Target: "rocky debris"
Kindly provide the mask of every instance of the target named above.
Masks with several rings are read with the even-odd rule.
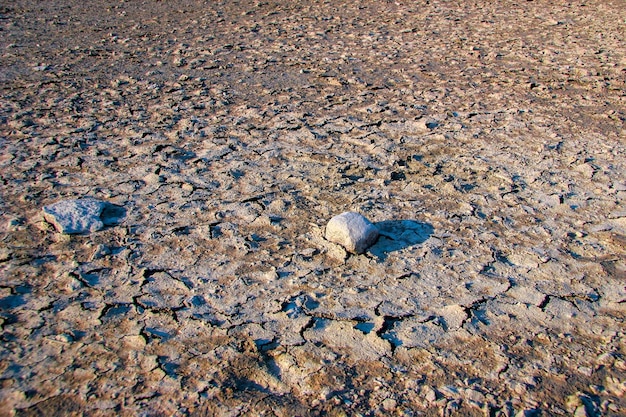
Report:
[[[378,238],[379,234],[378,228],[371,223],[368,219],[358,213],[352,212],[345,212],[331,218],[326,227],[325,236],[327,240],[342,245],[348,252],[360,254],[366,251],[369,247],[375,243]]]
[[[123,208],[106,202],[91,198],[63,200],[43,207],[43,213],[44,219],[48,222],[54,225],[58,232],[65,234],[80,234],[94,232],[100,230],[107,225],[111,225],[119,222],[124,212]]]

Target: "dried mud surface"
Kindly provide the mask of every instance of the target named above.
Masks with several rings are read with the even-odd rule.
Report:
[[[624,342],[626,302],[626,164],[625,151],[626,5],[625,1],[291,1],[53,1],[17,0],[0,2],[0,414],[5,415],[332,415],[621,415],[626,408],[626,351]],[[61,235],[43,220],[42,207],[63,199],[91,196],[126,208],[124,222],[87,235]],[[323,239],[325,224],[332,216],[347,210],[359,211],[380,227],[383,236],[366,254],[355,256]]]

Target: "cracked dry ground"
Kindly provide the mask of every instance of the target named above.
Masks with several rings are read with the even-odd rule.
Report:
[[[403,1],[393,2],[357,1],[50,1],[18,0],[0,3],[0,179],[0,415],[490,415],[624,415],[626,386],[624,331],[626,268],[625,1]],[[127,208],[123,223],[89,235],[63,236],[42,220],[42,206],[64,199],[92,196]],[[350,255],[322,238],[326,221],[345,210],[359,211],[386,231],[365,255]]]

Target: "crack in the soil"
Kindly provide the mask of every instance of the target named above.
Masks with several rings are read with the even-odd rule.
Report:
[[[304,326],[300,329],[299,334],[300,336],[305,342],[301,344],[296,344],[296,346],[299,345],[303,345],[303,344],[308,342],[307,338],[305,336],[305,332],[310,329],[314,327],[316,323],[316,319],[311,317]]]

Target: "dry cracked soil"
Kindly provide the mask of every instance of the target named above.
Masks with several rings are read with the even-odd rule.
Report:
[[[0,415],[167,416],[171,415],[366,416],[453,416],[626,415],[626,316],[626,2],[622,0],[524,1],[346,1],[2,0],[0,12]],[[123,208],[123,220],[88,234],[63,235],[44,219],[41,208],[59,201],[89,196]],[[382,236],[365,254],[353,255],[323,238],[327,220],[344,211],[358,211],[379,227]]]

